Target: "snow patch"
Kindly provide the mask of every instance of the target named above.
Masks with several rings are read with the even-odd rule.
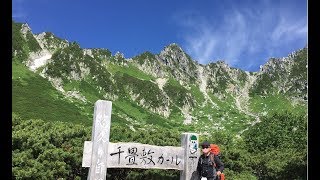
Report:
[[[29,68],[33,71],[34,71],[38,68],[46,64],[49,59],[51,59],[52,55],[53,54],[46,54],[40,57],[35,59],[31,59],[29,62]]]

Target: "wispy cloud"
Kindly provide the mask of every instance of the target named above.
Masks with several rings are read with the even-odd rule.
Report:
[[[307,29],[306,22],[301,20],[299,21],[289,22],[283,17],[281,17],[279,21],[271,35],[272,39],[274,42],[278,42],[282,40],[288,41],[292,41],[296,39],[297,38],[304,36],[306,37],[307,35]]]
[[[219,25],[220,23],[214,20],[201,20],[202,22],[197,21],[198,17],[193,21],[189,19],[187,25],[188,23],[188,31],[184,35],[186,42],[185,46],[187,51],[197,60],[201,63],[206,63],[211,60],[218,59],[222,59],[226,61],[231,64],[235,64],[239,60],[238,58],[243,51],[248,47],[249,40],[249,36],[246,25],[247,26],[244,15],[239,12],[235,12],[232,14],[230,14],[224,18],[223,24]]]
[[[185,15],[179,17],[179,24],[183,27],[182,36],[185,42],[182,45],[189,54],[201,64],[205,64],[211,61],[222,60],[226,61],[231,66],[249,68],[258,64],[262,64],[280,48],[284,45],[292,44],[298,40],[307,40],[307,31],[306,16],[300,17],[294,17],[290,16],[293,12],[287,9],[279,8],[270,4],[261,4],[254,7],[247,6],[239,7],[233,7],[228,11],[224,10],[219,12],[219,16],[217,14],[206,15],[200,14]],[[221,18],[214,18],[220,16]]]

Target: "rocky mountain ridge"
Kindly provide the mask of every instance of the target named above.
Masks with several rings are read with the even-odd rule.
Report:
[[[90,98],[87,92],[83,90],[79,84],[85,84],[106,99],[118,102],[132,103],[152,113],[156,114],[166,119],[172,119],[186,125],[198,125],[209,124],[209,127],[223,124],[239,116],[241,120],[236,123],[251,124],[257,121],[262,114],[254,111],[250,108],[251,100],[256,96],[283,95],[295,104],[305,105],[307,100],[307,47],[297,51],[284,58],[272,58],[256,72],[249,72],[234,68],[222,61],[202,65],[195,61],[177,44],[173,43],[167,46],[158,54],[146,52],[132,58],[127,59],[119,52],[114,55],[107,49],[82,49],[79,44],[58,38],[53,33],[45,32],[38,34],[33,34],[29,25],[21,23],[14,35],[21,37],[27,45],[20,47],[13,42],[13,57],[26,57],[20,59],[29,69],[50,81],[55,88],[69,98],[86,103],[93,103],[94,99]],[[122,111],[117,114],[130,122],[139,121],[129,117]],[[19,26],[19,24],[13,22],[13,26]]]

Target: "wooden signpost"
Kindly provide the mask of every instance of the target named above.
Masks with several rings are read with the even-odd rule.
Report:
[[[88,180],[105,180],[106,178],[107,168],[135,168],[152,169],[150,168],[159,169],[175,169],[180,170],[180,180],[190,180],[193,172],[196,171],[197,164],[200,153],[198,146],[198,135],[194,133],[183,133],[181,137],[181,147],[167,146],[159,146],[136,143],[113,143],[109,142],[111,121],[111,116],[112,102],[110,101],[98,100],[95,104],[94,113],[94,117],[91,141],[85,141],[83,154],[82,167],[89,167]]]

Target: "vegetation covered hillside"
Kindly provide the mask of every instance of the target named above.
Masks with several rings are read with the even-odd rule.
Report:
[[[231,67],[223,61],[202,65],[195,61],[175,43],[168,45],[158,54],[147,52],[128,59],[119,52],[113,55],[108,49],[84,49],[76,42],[69,42],[60,38],[49,32],[34,34],[27,24],[12,21],[12,66],[13,160],[13,175],[15,179],[85,179],[88,173],[87,169],[81,167],[83,142],[91,139],[94,103],[98,100],[112,100],[112,110],[110,142],[137,142],[158,145],[180,146],[180,137],[182,132],[194,132],[200,134],[200,141],[207,139],[220,145],[222,149],[228,179],[306,179],[307,123],[307,46],[283,58],[272,58],[257,72],[249,72]],[[108,178],[117,179],[179,179],[179,172],[172,170],[111,169],[108,173]]]
[[[307,163],[307,120],[306,116],[298,116],[287,112],[263,118],[262,122],[251,128],[243,134],[243,139],[236,139],[232,136],[223,132],[210,133],[209,136],[200,136],[200,141],[207,140],[218,143],[222,152],[222,159],[225,164],[225,168],[224,172],[229,179],[245,180],[250,179],[254,180],[259,179],[306,179]],[[13,113],[12,154],[12,167],[14,179],[87,179],[88,169],[81,167],[82,163],[83,143],[91,139],[91,127],[82,125],[63,122],[50,122],[39,119],[22,119]],[[110,141],[113,142],[137,142],[147,144],[162,146],[180,146],[180,132],[165,128],[157,128],[151,131],[146,130],[138,131],[134,131],[112,123]],[[114,168],[107,171],[107,178],[116,179],[179,179],[180,172],[176,170],[134,169],[120,169]]]

